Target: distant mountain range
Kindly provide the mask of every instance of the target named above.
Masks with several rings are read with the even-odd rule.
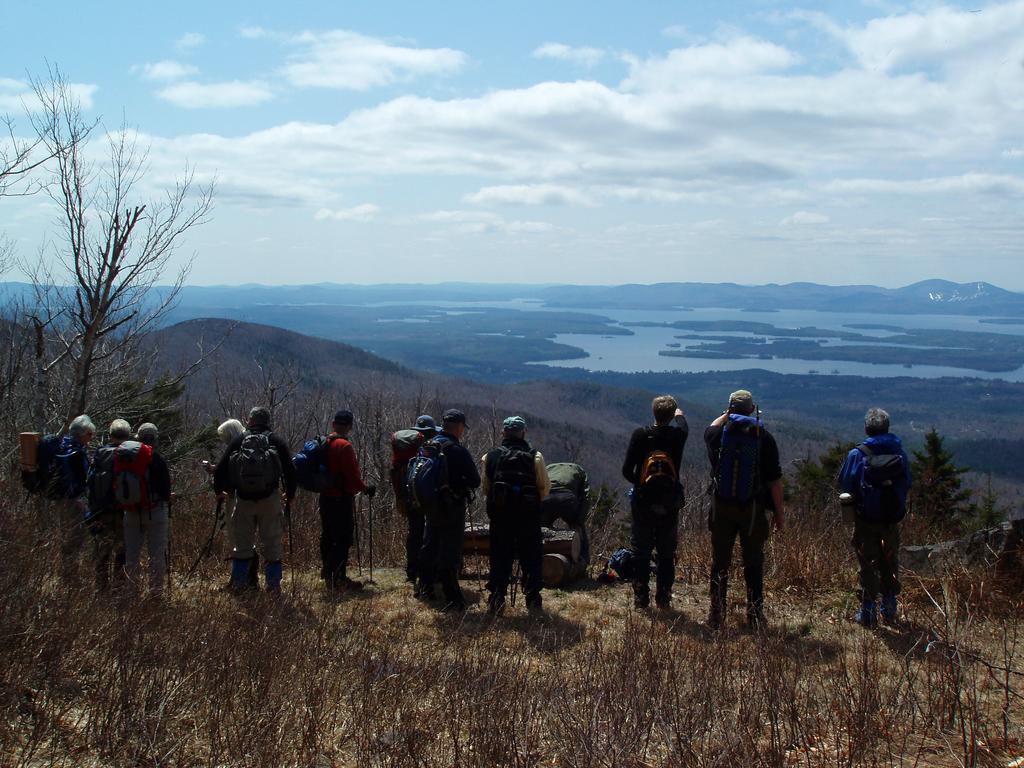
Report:
[[[928,280],[893,289],[867,285],[831,286],[805,282],[748,286],[731,283],[682,283],[630,284],[614,286],[491,284],[466,283],[353,285],[321,284],[302,286],[264,286],[260,285],[191,287],[184,288],[180,305],[181,315],[196,317],[199,307],[250,307],[263,304],[284,305],[361,305],[385,302],[434,302],[532,300],[549,307],[585,309],[661,309],[718,307],[753,310],[803,309],[807,310],[876,312],[890,314],[958,314],[1015,317],[1024,316],[1024,294],[1006,290],[985,282],[957,283],[941,280]]]

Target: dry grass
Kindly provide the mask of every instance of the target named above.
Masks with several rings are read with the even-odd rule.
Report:
[[[907,584],[905,620],[897,627],[866,632],[851,624],[852,563],[841,532],[807,521],[771,545],[768,572],[771,630],[755,636],[740,629],[743,605],[734,602],[729,631],[711,635],[703,626],[707,553],[698,510],[683,521],[675,612],[664,614],[634,612],[627,588],[586,583],[570,591],[546,591],[546,618],[528,618],[521,601],[497,622],[483,616],[480,580],[465,580],[472,609],[460,618],[414,601],[398,570],[374,568],[374,583],[366,592],[338,600],[324,597],[315,578],[315,529],[308,509],[296,510],[295,569],[286,569],[284,597],[233,598],[216,590],[227,572],[214,558],[165,602],[95,597],[87,583],[76,590],[58,580],[53,539],[36,536],[28,509],[9,503],[0,508],[0,709],[0,765],[223,766],[635,766],[1002,765],[1024,753],[1024,657],[1020,596],[991,591],[983,574],[960,574],[940,582]],[[177,518],[175,567],[183,570],[201,545],[204,510],[183,508]],[[394,561],[398,533],[386,518],[377,533],[382,557]]]

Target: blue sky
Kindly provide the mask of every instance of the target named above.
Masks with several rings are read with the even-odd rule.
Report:
[[[88,114],[113,131],[124,117],[150,151],[144,194],[156,195],[188,166],[218,184],[213,217],[184,240],[180,257],[194,256],[192,283],[429,282],[448,280],[602,283],[692,281],[868,283],[895,286],[930,277],[991,282],[1024,290],[1024,0],[1002,3],[609,3],[240,3],[8,3],[0,23],[0,110],[26,131],[27,81],[56,63],[74,83]],[[33,259],[54,232],[54,209],[45,196],[0,198],[0,226],[23,258]],[[91,148],[102,159],[102,135]]]

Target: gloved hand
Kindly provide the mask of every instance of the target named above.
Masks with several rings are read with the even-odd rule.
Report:
[[[372,500],[376,493],[377,489],[376,485],[369,485],[364,492],[368,499]]]

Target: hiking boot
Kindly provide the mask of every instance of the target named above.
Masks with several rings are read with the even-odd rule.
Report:
[[[465,613],[467,610],[467,604],[464,599],[460,599],[447,602],[443,608],[441,609],[442,613]]]
[[[866,628],[873,628],[877,626],[877,617],[876,606],[874,600],[864,600],[860,609],[855,616],[855,622]]]
[[[504,593],[492,593],[489,597],[487,603],[487,616],[495,617],[503,613],[506,605],[506,597]]]
[[[650,605],[650,594],[649,587],[645,584],[640,584],[636,583],[633,585],[634,591],[634,608],[639,609],[647,609]]]
[[[527,593],[525,597],[525,604],[528,612],[532,614],[542,613],[543,609],[543,602],[540,592]]]
[[[265,575],[266,591],[273,593],[280,593],[283,571],[283,569],[281,561],[274,561],[265,563]]]
[[[880,611],[881,619],[886,623],[892,623],[896,621],[898,617],[898,604],[896,595],[884,595],[881,600],[880,607]]]
[[[364,587],[364,583],[345,576],[343,576],[335,580],[335,589],[346,591],[361,591]]]
[[[724,620],[723,613],[717,605],[713,604],[709,611],[707,622],[708,627],[713,630],[717,630],[721,629]]]
[[[418,582],[414,591],[414,596],[418,599],[429,602],[436,599],[436,595],[433,583]]]
[[[748,608],[747,615],[747,625],[749,630],[753,632],[763,631],[768,626],[762,608]]]
[[[235,594],[239,594],[252,589],[250,578],[250,572],[251,564],[249,559],[232,559],[232,565],[230,586],[230,590]]]
[[[658,589],[655,598],[655,603],[658,608],[664,610],[670,609],[672,601],[672,595],[671,590],[666,590]]]

